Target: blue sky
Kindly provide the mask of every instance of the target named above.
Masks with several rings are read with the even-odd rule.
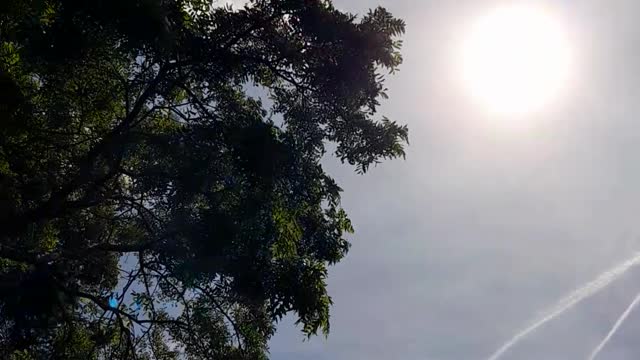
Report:
[[[640,34],[637,16],[640,5],[634,0],[529,1],[551,6],[571,34],[575,52],[573,85],[559,103],[517,121],[527,121],[526,130],[515,130],[492,119],[492,115],[472,104],[451,80],[456,71],[452,55],[456,40],[472,19],[508,1],[451,0],[341,0],[337,6],[360,14],[380,3],[407,22],[403,67],[388,81],[390,98],[380,112],[409,126],[411,143],[406,161],[385,162],[363,177],[329,159],[326,166],[345,189],[343,200],[357,230],[349,256],[330,271],[329,285],[334,302],[330,337],[306,341],[290,320],[283,322],[271,343],[271,358],[278,360],[350,360],[354,359],[451,360],[484,359],[535,316],[566,293],[640,250],[640,170],[639,83]],[[640,270],[632,271],[611,286],[535,332],[505,355],[504,360],[558,360],[586,358],[640,289]],[[598,358],[605,360],[637,359],[640,349],[636,340],[640,330],[640,309],[632,315]]]

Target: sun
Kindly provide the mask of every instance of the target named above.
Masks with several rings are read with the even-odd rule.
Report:
[[[515,115],[531,113],[542,109],[559,97],[565,89],[569,79],[572,58],[567,35],[561,24],[542,8],[521,5],[498,8],[475,21],[462,44],[460,71],[464,85],[474,100],[493,112],[508,115]]]

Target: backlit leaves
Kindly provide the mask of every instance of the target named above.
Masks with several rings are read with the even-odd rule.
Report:
[[[0,5],[0,190],[0,351],[16,358],[42,358],[139,359],[265,359],[276,322],[289,313],[296,317],[305,335],[328,333],[331,299],[327,291],[328,267],[344,258],[350,248],[347,236],[355,230],[340,203],[341,189],[320,164],[328,148],[335,148],[335,155],[362,173],[382,160],[404,156],[408,128],[377,114],[380,99],[386,98],[385,75],[400,66],[399,39],[405,24],[380,7],[361,17],[336,10],[329,1],[254,1],[242,8],[213,6],[209,0],[122,0],[91,2],[68,0],[9,1]]]

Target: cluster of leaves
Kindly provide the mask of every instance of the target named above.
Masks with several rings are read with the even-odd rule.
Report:
[[[0,352],[15,359],[55,358],[84,359],[119,358],[160,359],[266,359],[268,341],[278,320],[293,311],[307,336],[328,331],[331,300],[326,289],[327,266],[342,260],[350,246],[344,234],[354,231],[340,203],[340,188],[319,164],[328,143],[336,143],[336,156],[363,172],[382,159],[402,156],[408,129],[384,118],[374,119],[379,98],[385,97],[384,72],[395,70],[401,61],[398,36],[404,31],[404,24],[380,7],[361,17],[337,11],[328,0],[255,0],[241,10],[213,6],[209,0],[8,0],[0,2],[0,277]],[[249,85],[269,97],[270,106],[247,94]]]

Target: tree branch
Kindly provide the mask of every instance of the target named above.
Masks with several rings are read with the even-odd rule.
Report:
[[[235,335],[238,342],[238,347],[241,352],[244,353],[243,347],[240,335],[240,330],[236,323],[228,314],[224,309],[218,302],[213,295],[212,295],[205,289],[197,285],[193,287],[200,290],[202,294],[206,296],[214,305],[218,310],[229,322],[232,326],[234,330]]]

